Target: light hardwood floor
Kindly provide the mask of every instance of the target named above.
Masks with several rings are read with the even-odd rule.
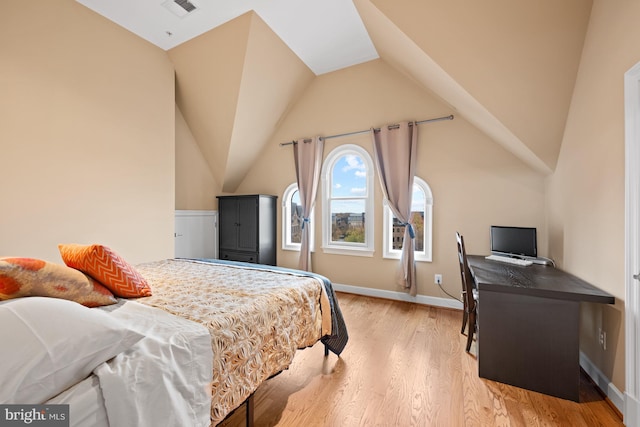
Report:
[[[466,336],[460,334],[461,311],[339,293],[338,298],[349,332],[350,340],[340,358],[332,354],[324,358],[322,344],[298,352],[290,369],[264,383],[254,394],[255,414],[254,421],[256,426],[544,426],[622,426],[622,420],[583,373],[579,403],[569,401],[479,378],[476,357],[464,351]],[[220,425],[226,427],[243,426],[245,413],[242,406]]]

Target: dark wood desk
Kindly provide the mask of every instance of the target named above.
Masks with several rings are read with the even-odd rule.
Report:
[[[484,256],[468,255],[468,263],[478,289],[478,327],[477,350],[480,377],[579,402],[580,367],[579,362],[579,305],[581,301],[609,304],[616,303],[613,296],[568,273],[553,267],[534,264],[526,267],[488,260]]]

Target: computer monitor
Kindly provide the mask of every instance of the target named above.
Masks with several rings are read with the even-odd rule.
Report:
[[[492,254],[500,255],[528,257],[537,258],[537,239],[536,228],[528,227],[495,226],[491,226],[490,233],[490,242]]]

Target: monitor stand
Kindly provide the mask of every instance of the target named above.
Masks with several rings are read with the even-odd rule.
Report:
[[[526,258],[531,261],[535,264],[549,266],[555,267],[555,265],[554,261],[548,258]]]

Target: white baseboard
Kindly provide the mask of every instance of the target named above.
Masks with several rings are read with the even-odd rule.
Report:
[[[625,393],[625,403],[624,422],[625,425],[631,427],[640,425],[640,401],[629,394]]]
[[[450,298],[432,297],[433,296],[419,295],[413,297],[406,293],[397,291],[382,290],[356,286],[333,283],[333,289],[337,291],[361,295],[388,299],[392,300],[412,302],[420,304],[440,307],[457,309],[462,310],[463,306],[461,302]]]
[[[596,385],[600,388],[619,411],[623,414],[625,414],[624,407],[625,409],[625,395],[616,388],[613,384],[583,352],[580,352],[580,365],[583,369],[591,378]],[[629,426],[636,424],[628,424],[624,423]]]

